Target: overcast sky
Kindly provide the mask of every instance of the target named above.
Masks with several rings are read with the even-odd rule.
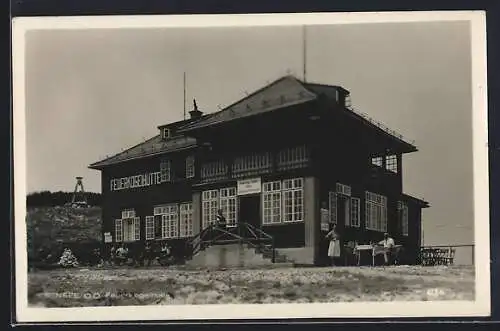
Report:
[[[73,190],[76,176],[83,176],[86,191],[100,192],[100,172],[86,168],[89,164],[157,134],[157,125],[183,119],[183,71],[187,72],[188,111],[194,96],[201,111],[214,112],[287,73],[302,77],[302,29],[298,27],[245,28],[133,29],[64,31],[60,30],[30,31],[27,36],[26,52],[27,192],[46,190]],[[432,207],[424,211],[425,242],[449,244],[471,243],[473,239],[471,85],[471,55],[468,22],[364,24],[307,27],[307,81],[343,86],[350,91],[354,107],[383,122],[415,142],[420,151],[404,157],[404,192],[428,200]]]

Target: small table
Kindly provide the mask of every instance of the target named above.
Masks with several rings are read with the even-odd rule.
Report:
[[[375,264],[375,256],[379,255],[384,254],[388,251],[388,249],[382,246],[378,245],[359,245],[354,248],[354,249],[357,259],[357,265],[360,266],[360,262],[361,254],[363,251],[367,251],[371,252],[372,258],[372,266],[376,265]],[[392,248],[395,249],[398,247],[401,247],[401,245],[396,245]]]

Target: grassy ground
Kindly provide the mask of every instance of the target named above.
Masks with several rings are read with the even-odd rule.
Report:
[[[80,269],[41,271],[29,273],[28,300],[31,305],[51,307],[178,304],[269,303],[379,301],[474,300],[474,271],[472,267],[435,267],[399,266],[386,268],[354,267],[322,268],[292,268],[259,270],[191,271],[160,268],[128,269]]]

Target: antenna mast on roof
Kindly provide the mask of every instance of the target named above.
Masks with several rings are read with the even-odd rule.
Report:
[[[303,49],[303,81],[305,82],[307,81],[306,70],[307,64],[306,66],[307,60],[307,53],[306,49],[307,49],[306,32],[306,28],[305,24],[302,28],[302,35],[303,39],[302,43]]]
[[[185,121],[186,119],[186,72],[184,72],[183,75],[183,117]]]

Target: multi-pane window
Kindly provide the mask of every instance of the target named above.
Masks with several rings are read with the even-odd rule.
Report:
[[[123,235],[122,228],[122,219],[116,219],[115,222],[115,240],[116,242],[120,242],[123,240],[122,233]]]
[[[300,167],[307,165],[308,160],[307,149],[305,145],[287,148],[278,152],[277,157],[277,165],[278,169],[284,169]]]
[[[180,204],[180,219],[179,236],[182,237],[188,237],[193,236],[193,222],[192,207],[192,203],[182,203],[184,204]]]
[[[161,182],[167,182],[171,180],[171,164],[170,160],[163,159],[160,163],[160,178]]]
[[[302,221],[304,215],[303,182],[303,178],[297,178],[295,179],[289,179],[283,181],[283,214],[284,222]]]
[[[281,181],[276,181],[272,182],[267,182],[262,184],[263,191],[262,195],[263,205],[263,224],[271,224],[280,223],[281,221],[282,198],[281,191],[282,185]]]
[[[390,155],[386,156],[386,169],[389,171],[396,173],[398,172],[398,162],[397,155]]]
[[[207,228],[210,224],[215,224],[218,207],[219,190],[209,190],[202,192],[202,224],[203,228]]]
[[[292,222],[303,221],[304,217],[304,203],[303,180],[302,178],[295,178],[282,181],[276,181],[263,183],[262,187],[263,215],[263,224],[275,224],[283,222]]]
[[[122,242],[120,241],[128,242],[138,240],[140,240],[140,218],[136,216],[134,209],[124,209],[121,213],[121,219],[115,219],[115,242]]]
[[[229,188],[224,188],[220,190],[219,208],[222,210],[222,213],[226,219],[227,226],[236,226],[236,207],[237,197],[236,193],[237,189],[234,187]]]
[[[351,188],[350,186],[339,183],[336,184],[336,189],[337,193],[347,196],[351,196]]]
[[[372,160],[372,164],[377,166],[382,167],[383,163],[383,157],[373,157]]]
[[[154,216],[146,216],[145,219],[145,239],[147,240],[151,240],[155,238],[155,225]]]
[[[195,175],[195,160],[194,156],[188,156],[186,159],[186,178],[193,178]]]
[[[398,205],[399,215],[401,226],[401,231],[402,235],[407,236],[408,236],[408,229],[409,225],[408,214],[408,205],[404,202],[399,201]]]
[[[170,238],[174,238],[178,237],[178,205],[167,205],[163,208],[165,208],[165,213],[161,215],[162,219],[162,239]]]
[[[227,165],[225,164],[224,160],[213,161],[215,162],[204,163],[201,167],[201,178],[204,179],[214,179],[223,178],[227,175],[228,169]]]
[[[133,209],[126,209],[121,212],[122,217],[120,218],[124,219],[133,218],[135,217],[135,210]]]
[[[124,241],[125,242],[129,242],[133,241],[140,240],[140,217],[133,217],[131,218],[124,218],[115,220],[115,241],[118,242]]]
[[[334,224],[337,224],[337,193],[335,192],[330,191],[329,194],[328,198],[329,204],[330,218],[330,222]]]
[[[268,151],[264,153],[256,154],[252,154],[240,157],[236,157],[233,162],[232,167],[232,172],[235,177],[242,176],[243,174],[254,173],[261,173],[266,171],[264,170],[270,170],[271,166],[271,155]]]
[[[351,197],[351,211],[350,226],[355,227],[359,227],[360,225],[360,200],[359,198]]]
[[[223,188],[219,190],[210,190],[202,192],[202,225],[204,229],[211,224],[216,224],[217,212],[220,208],[224,217],[225,217],[227,226],[236,226],[237,222],[237,191],[236,187],[230,187],[228,188]]]
[[[365,209],[366,229],[373,230],[383,232],[387,231],[387,199],[385,196],[370,192],[367,191],[365,194]]]

